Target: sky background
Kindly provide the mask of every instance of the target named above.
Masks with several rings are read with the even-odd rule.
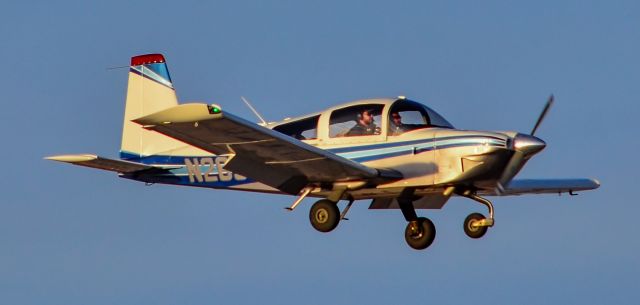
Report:
[[[640,5],[638,1],[139,1],[5,1],[0,10],[0,89],[3,173],[0,177],[0,304],[429,304],[490,303],[497,304],[632,304],[637,302],[640,243],[638,236],[637,153],[640,149],[637,121],[640,110]],[[425,251],[410,250],[403,238],[405,223],[400,211],[368,211],[368,201],[356,202],[348,220],[328,235],[314,231],[308,223],[309,198],[292,213],[282,210],[294,197],[145,184],[117,178],[115,174],[42,160],[43,156],[67,153],[93,153],[116,158],[119,147],[128,70],[107,68],[128,65],[131,55],[157,52],[165,54],[180,100],[218,103],[227,111],[255,120],[238,97],[247,96],[269,121],[311,112],[354,99],[404,95],[433,107],[457,127],[465,129],[530,131],[549,94],[556,95],[556,104],[536,134],[549,144],[518,176],[534,178],[591,177],[602,181],[602,188],[573,197],[552,195],[495,198],[496,224],[482,240],[469,240],[462,231],[462,220],[471,212],[487,213],[481,205],[466,199],[452,199],[442,210],[419,212],[433,220],[438,230],[434,244]]]

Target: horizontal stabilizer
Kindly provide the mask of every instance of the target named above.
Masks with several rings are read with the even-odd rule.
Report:
[[[89,154],[80,154],[76,155],[62,155],[47,157],[44,159],[68,163],[76,165],[123,173],[131,173],[151,169],[154,167],[143,164],[125,161],[105,158]]]

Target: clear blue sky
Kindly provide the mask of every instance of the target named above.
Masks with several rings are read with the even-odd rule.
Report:
[[[640,6],[637,1],[376,1],[226,1],[105,1],[101,4],[88,4],[84,1],[10,1],[0,9],[1,65],[0,85],[3,174],[0,179],[0,304],[410,304],[450,304],[475,302],[501,304],[631,304],[637,302],[640,243],[637,231],[638,214],[637,118],[640,113]],[[291,214],[283,211],[293,197],[142,184],[117,178],[115,174],[43,161],[42,156],[64,153],[95,153],[118,156],[127,70],[106,68],[127,65],[132,54],[164,52],[181,101],[212,101],[239,115],[254,119],[238,97],[247,96],[268,119],[277,120],[360,98],[405,95],[433,107],[459,128],[530,131],[549,93],[556,94],[556,104],[537,134],[548,142],[548,148],[528,164],[519,177],[593,177],[602,180],[602,188],[573,197],[558,195],[496,198],[496,226],[481,240],[469,240],[462,231],[462,221],[467,214],[485,209],[469,200],[453,199],[443,210],[422,212],[434,221],[439,231],[435,243],[425,252],[412,251],[403,240],[404,220],[399,211],[368,211],[366,201],[355,204],[349,219],[330,234],[319,234],[308,223],[309,199]]]

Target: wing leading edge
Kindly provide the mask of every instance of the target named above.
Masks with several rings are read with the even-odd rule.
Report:
[[[147,129],[153,130],[215,154],[229,154],[233,156],[225,165],[225,169],[241,174],[290,194],[296,194],[310,183],[331,183],[343,181],[364,180],[372,183],[400,179],[401,175],[395,171],[371,168],[307,144],[295,139],[245,120],[232,114],[221,111],[216,105],[196,104],[183,104],[144,117],[132,120]]]

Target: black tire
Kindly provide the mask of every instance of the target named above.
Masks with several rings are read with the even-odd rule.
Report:
[[[472,226],[473,222],[486,219],[486,217],[479,213],[472,213],[465,218],[463,226],[465,234],[471,238],[476,239],[483,237],[486,233],[489,228],[485,226],[481,227],[476,227]]]
[[[312,227],[318,231],[323,232],[329,232],[335,229],[339,223],[340,219],[340,212],[337,204],[327,199],[323,199],[318,201],[312,205],[309,216]]]
[[[436,229],[432,221],[427,218],[421,217],[417,219],[418,228],[417,226],[418,232],[414,232],[411,222],[408,224],[405,230],[405,239],[408,245],[412,248],[417,250],[421,250],[425,249],[430,246],[433,242],[435,238],[436,234]]]

